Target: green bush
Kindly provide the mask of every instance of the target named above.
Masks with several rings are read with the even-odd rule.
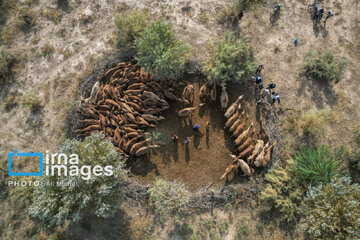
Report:
[[[307,56],[303,65],[301,69],[304,75],[310,78],[315,80],[328,81],[333,81],[337,82],[341,80],[342,77],[348,62],[346,59],[340,59],[334,56],[331,51],[324,51],[326,52],[318,51],[310,51]]]
[[[307,235],[308,235],[306,239],[314,239],[341,240],[360,239],[360,186],[357,184],[351,184],[351,180],[350,177],[334,177],[331,182],[325,185],[321,184],[319,186],[310,188],[304,201],[304,216],[305,214],[304,224]]]
[[[25,107],[33,111],[39,110],[42,106],[42,102],[38,96],[34,94],[26,94],[22,96],[21,97],[19,103],[24,107]]]
[[[306,147],[302,148],[301,150],[296,152],[294,157],[295,161],[297,174],[297,178],[302,182],[315,185],[321,182],[324,183],[328,183],[340,170],[340,165],[346,156],[345,155],[345,150],[343,147],[333,152],[331,150],[328,146],[324,145],[320,145],[317,149],[313,149]]]
[[[0,84],[2,84],[12,82],[13,67],[14,67],[16,63],[16,59],[14,55],[8,51],[1,47],[0,48]]]
[[[300,204],[302,199],[305,192],[302,187],[299,183],[296,178],[296,170],[294,161],[291,159],[282,164],[278,164],[271,168],[265,176],[265,180],[268,182],[263,189],[260,194],[260,199],[262,203],[263,209],[265,212],[268,211],[275,210],[279,212],[279,216],[278,221],[282,222],[291,223],[295,223],[299,219],[300,213]]]
[[[190,59],[190,49],[188,45],[177,39],[170,25],[163,24],[160,20],[149,25],[141,35],[140,37],[135,40],[138,64],[143,67],[158,79],[179,78],[184,71],[186,62]]]
[[[113,145],[103,134],[95,133],[88,137],[83,141],[73,140],[66,140],[60,150],[69,156],[72,154],[77,154],[79,158],[79,169],[83,166],[94,166],[98,165],[104,167],[109,165],[113,167],[113,175],[108,176],[91,174],[92,175],[66,176],[45,176],[40,178],[41,184],[35,188],[33,202],[29,210],[30,216],[38,219],[41,227],[50,231],[59,226],[62,226],[65,220],[72,222],[77,222],[87,214],[91,213],[103,218],[110,218],[116,213],[122,200],[123,192],[120,184],[123,180],[127,172],[124,169],[123,159],[115,149]],[[53,185],[48,183],[56,183]],[[86,170],[87,174],[90,171]],[[58,182],[62,184],[55,184]]]
[[[179,217],[184,214],[187,209],[187,205],[190,197],[190,194],[183,184],[178,182],[170,182],[160,178],[156,179],[153,187],[149,190],[150,196],[150,201],[154,206],[156,211],[161,218],[174,217]]]
[[[236,39],[233,34],[226,34],[225,39],[221,41],[216,41],[210,44],[209,47],[210,54],[203,66],[204,72],[207,76],[209,80],[214,81],[220,84],[232,81],[235,82],[240,82],[245,80],[241,79],[246,76],[251,74],[255,67],[255,64],[253,60],[253,52],[251,47],[246,43],[244,39]]]
[[[134,42],[136,38],[138,38],[148,25],[150,21],[148,11],[140,11],[136,9],[128,13],[121,13],[115,14],[114,21],[116,26],[119,30],[117,34],[116,45],[117,48],[124,48],[133,47]]]

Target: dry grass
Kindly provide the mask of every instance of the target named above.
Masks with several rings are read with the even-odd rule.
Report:
[[[40,53],[37,55],[40,57],[47,57],[49,59],[51,56],[55,51],[55,47],[51,45],[48,43],[46,43],[42,48],[41,46]]]
[[[207,27],[208,27],[209,23],[209,18],[206,12],[207,11],[202,11],[200,14],[199,18],[199,22],[203,24]]]
[[[11,25],[8,25],[4,27],[1,33],[1,38],[2,42],[6,45],[11,45],[15,37],[16,33],[16,27]]]
[[[49,8],[45,10],[44,9],[41,13],[41,16],[45,18],[54,22],[55,23],[59,23],[61,19],[62,14],[61,11],[57,10],[58,9]]]

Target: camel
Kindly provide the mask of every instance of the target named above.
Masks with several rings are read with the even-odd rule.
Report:
[[[236,149],[236,151],[241,152],[247,148],[252,142],[253,141],[252,137],[254,133],[255,135],[256,130],[254,128],[252,132],[249,136],[248,136],[244,142]]]
[[[145,110],[144,111],[145,114],[151,114],[151,115],[159,113],[162,111],[163,111],[169,108],[169,106],[164,106],[166,107],[158,108],[149,108]]]
[[[221,106],[222,111],[225,111],[228,105],[229,98],[225,88],[223,88],[220,98]]]
[[[243,95],[242,95],[238,97],[236,101],[232,104],[230,106],[226,111],[224,115],[227,119],[228,118],[233,115],[234,111],[235,112],[239,105],[241,100],[243,97]]]
[[[139,142],[138,142],[134,144],[133,145],[130,150],[130,154],[133,155],[134,155],[137,150],[144,146],[145,146],[146,143],[150,141],[150,139],[146,139],[146,140]]]
[[[101,130],[100,125],[91,125],[83,129],[80,129],[74,131],[77,133],[82,133],[89,132],[97,130]]]
[[[84,99],[82,97],[81,102],[87,104],[94,102],[96,98],[96,96],[100,86],[100,81],[98,81],[93,85],[90,96],[91,97]]]
[[[224,179],[226,176],[227,180],[230,173],[234,173],[234,177],[238,171],[238,169],[240,166],[240,162],[236,161],[234,161],[230,166],[226,168],[225,172],[220,179]]]
[[[199,104],[197,107],[195,107],[185,108],[179,111],[178,114],[179,117],[184,118],[191,116],[193,112],[194,112],[198,109],[204,105],[204,103]]]
[[[265,150],[265,154],[264,159],[261,166],[264,167],[266,167],[270,162],[271,158],[271,154],[272,150],[276,145],[276,140],[272,145]]]
[[[142,114],[142,117],[147,121],[153,122],[157,122],[161,120],[162,120],[166,119],[162,116],[154,116],[150,114]]]
[[[216,94],[217,96],[216,91],[216,84],[213,84],[213,86],[210,92],[210,97],[211,101],[214,101],[215,103],[216,99]]]
[[[133,102],[127,102],[128,106],[129,106],[133,109],[137,111],[138,113],[142,113],[143,112],[143,108],[140,107],[137,103]]]
[[[253,151],[251,155],[249,156],[247,160],[249,164],[253,165],[255,159],[262,150],[263,150],[264,146],[264,141],[260,140],[257,140],[257,142]]]
[[[142,95],[143,100],[144,99],[148,99],[158,102],[162,101],[161,100],[155,93],[148,91],[144,91]]]
[[[134,83],[126,88],[129,90],[131,90],[142,89],[146,86],[142,83]]]
[[[136,156],[140,156],[145,154],[148,150],[156,148],[160,148],[159,147],[158,145],[153,145],[149,146],[144,146],[138,149],[135,153]]]
[[[128,141],[126,145],[125,145],[123,150],[128,153],[129,153],[131,148],[133,145],[134,144],[139,140],[139,137],[132,137],[134,138],[130,138],[132,139]]]
[[[172,92],[168,91],[164,91],[164,96],[169,99],[172,100],[179,102],[183,102],[183,100],[175,96]]]
[[[253,172],[250,168],[248,164],[242,159],[238,159],[237,161],[239,162],[240,166],[241,169],[245,176],[247,176],[251,175],[252,171]]]
[[[99,125],[100,123],[100,121],[95,119],[86,119],[82,120],[77,120],[80,122],[87,125]]]
[[[233,124],[230,126],[229,131],[232,132],[242,123],[241,117],[242,118],[245,112],[246,111],[243,111]]]
[[[263,161],[264,161],[265,151],[265,149],[267,149],[269,145],[268,143],[267,143],[260,152],[255,159],[254,164],[256,167],[260,167],[261,166]]]
[[[249,145],[246,149],[239,154],[237,158],[240,159],[245,159],[253,152],[254,148],[254,146],[253,145]]]
[[[136,119],[138,124],[141,125],[149,126],[149,124],[145,119],[140,116],[137,116]]]
[[[190,84],[186,86],[183,91],[182,96],[182,98],[185,102],[185,100],[190,103],[191,102],[193,102],[194,98],[194,86],[191,84]],[[192,101],[191,99],[192,97]]]
[[[238,120],[240,115],[239,112],[234,113],[230,118],[229,117],[225,124],[224,129],[225,129],[232,126],[235,122],[236,120],[237,122],[237,118]]]
[[[236,138],[235,143],[236,147],[237,146],[243,143],[246,137],[247,137],[250,130],[253,126],[253,121],[251,124],[246,131],[245,131],[240,135]]]
[[[241,134],[245,127],[247,121],[249,117],[249,115],[247,114],[245,119],[243,121],[234,131],[232,135],[232,137],[235,137],[236,138]]]
[[[207,89],[208,83],[204,83],[200,88],[199,93],[199,98],[201,99],[205,98],[205,97],[207,93]]]

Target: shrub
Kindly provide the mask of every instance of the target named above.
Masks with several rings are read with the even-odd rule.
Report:
[[[260,194],[260,198],[264,211],[268,211],[275,210],[280,213],[279,221],[289,223],[295,223],[298,219],[300,215],[300,205],[302,198],[304,194],[304,190],[299,183],[296,178],[296,170],[294,161],[291,159],[282,164],[278,164],[268,171],[268,172],[265,176],[265,180],[268,182],[263,189]]]
[[[332,51],[324,51],[326,52],[318,51],[310,51],[307,56],[303,65],[301,69],[304,75],[308,76],[310,78],[315,80],[326,81],[333,81],[337,82],[341,80],[347,64],[348,64],[348,61],[344,59],[339,59],[333,55]]]
[[[91,174],[88,180],[84,180],[82,175],[78,176],[47,176],[41,177],[41,184],[35,189],[33,202],[29,210],[30,216],[38,219],[42,228],[50,231],[58,226],[62,226],[65,220],[72,222],[76,222],[83,218],[84,215],[90,213],[94,214],[98,217],[107,218],[114,216],[122,200],[122,190],[120,184],[124,179],[126,172],[124,169],[123,159],[115,149],[113,145],[109,140],[105,139],[103,134],[95,133],[88,137],[82,142],[77,140],[66,140],[61,147],[61,152],[68,154],[77,154],[79,157],[79,163],[78,167],[99,165],[103,167],[109,165],[113,166],[113,175],[107,176]],[[53,185],[48,183],[56,183]],[[59,182],[62,184],[55,184]]]
[[[121,13],[115,14],[114,20],[115,24],[119,31],[118,32],[116,42],[116,48],[124,48],[133,47],[134,42],[136,38],[140,37],[140,35],[145,29],[148,25],[150,21],[148,11],[140,11],[136,9],[130,12],[126,13]]]
[[[301,137],[308,137],[315,138],[321,134],[324,130],[325,124],[329,118],[330,112],[329,110],[323,110],[314,111],[310,111],[306,113],[302,114],[294,113],[289,116],[284,122],[284,128],[293,133]]]
[[[56,9],[49,8],[45,10],[44,9],[41,13],[41,16],[49,20],[54,22],[55,23],[59,23],[61,19],[62,14],[61,11],[60,11]]]
[[[18,105],[18,97],[14,95],[9,95],[11,96],[7,97],[5,101],[4,100],[5,110],[8,111],[9,111]]]
[[[159,216],[163,218],[172,217],[178,217],[182,215],[187,210],[187,206],[190,196],[190,194],[182,183],[165,181],[164,179],[159,178],[156,179],[153,187],[149,190],[150,196],[150,202],[154,205],[155,209]]]
[[[348,239],[360,239],[360,186],[357,184],[351,184],[351,180],[350,177],[334,177],[331,182],[325,185],[319,183],[319,186],[310,188],[304,201],[304,212],[305,216],[304,223],[305,229],[309,239],[347,240]]]
[[[162,80],[168,78],[178,78],[184,71],[186,62],[190,59],[190,50],[187,44],[177,39],[170,26],[165,24],[160,21],[157,21],[149,25],[141,35],[140,37],[135,40],[135,43],[137,51],[137,56],[138,64],[146,70],[153,74],[155,78]]]
[[[35,22],[34,18],[34,14],[30,9],[29,7],[21,7],[19,11],[19,16],[17,20],[17,26],[24,31],[28,31],[34,24]]]
[[[208,58],[204,63],[203,69],[209,80],[215,81],[220,84],[232,81],[241,82],[241,78],[251,74],[254,69],[255,65],[253,58],[253,52],[251,47],[246,43],[244,39],[235,39],[234,34],[226,34],[225,39],[221,41],[216,41],[210,44],[209,47],[210,53]]]
[[[38,96],[34,94],[26,94],[22,96],[21,97],[19,103],[24,107],[25,107],[33,111],[39,110],[42,106],[42,102]]]
[[[14,67],[16,63],[16,59],[14,55],[8,51],[1,47],[0,48],[0,84],[3,84],[7,82],[11,82],[12,81],[13,67]]]
[[[330,181],[340,170],[340,164],[345,156],[345,150],[343,147],[338,150],[332,152],[329,147],[325,145],[321,145],[316,149],[312,149],[304,147],[299,151],[296,152],[294,157],[295,159],[297,175],[297,178],[302,182],[313,184],[317,184],[321,182],[326,183]]]

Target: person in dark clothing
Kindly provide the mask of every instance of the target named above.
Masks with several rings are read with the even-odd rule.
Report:
[[[275,83],[270,83],[267,88],[270,89],[274,89],[276,87]]]
[[[259,87],[260,92],[264,87],[265,86],[261,83],[258,85]]]
[[[193,127],[194,130],[199,130],[200,129],[200,125],[199,124],[195,124]]]
[[[330,10],[325,13],[327,16],[324,22],[325,25],[326,23],[326,21],[330,18],[334,16],[332,10]]]
[[[177,142],[178,140],[178,136],[174,134],[172,137],[173,142]]]
[[[294,41],[294,45],[297,46],[298,44],[299,39],[297,37]]]
[[[186,137],[185,142],[184,140],[185,144],[189,144],[190,142],[190,141],[189,137]]]
[[[256,84],[261,84],[262,82],[262,78],[261,77],[257,77],[255,81]]]

